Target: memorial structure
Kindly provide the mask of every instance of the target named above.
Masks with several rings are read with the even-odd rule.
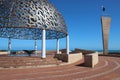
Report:
[[[69,54],[69,37],[66,25],[64,20],[60,12],[47,0],[1,0],[0,3],[0,37],[4,38],[8,38],[8,52],[10,55],[11,47],[11,39],[20,39],[31,40],[35,40],[35,50],[37,50],[37,40],[42,40],[42,58],[46,58],[46,40],[51,39],[56,39],[57,41],[57,53],[59,53],[59,39],[62,38],[66,37],[66,46],[67,50],[66,53]]]
[[[103,43],[103,47],[104,49],[103,54],[107,55],[108,53],[108,45],[109,33],[110,29],[111,17],[109,15],[103,14],[101,19],[102,29],[102,33]],[[105,12],[105,9],[102,5],[103,13]]]

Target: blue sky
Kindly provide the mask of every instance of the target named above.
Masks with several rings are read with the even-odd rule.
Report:
[[[102,5],[104,5],[106,9],[106,14],[108,14],[112,17],[111,28],[110,26],[109,44],[109,49],[120,50],[120,36],[119,38],[120,30],[120,0],[48,0],[54,5],[55,5],[62,14],[66,22],[68,28],[70,39],[70,49],[79,48],[93,50],[93,49],[95,50],[102,49],[102,37],[101,24],[100,20],[102,15],[101,6]],[[12,49],[34,49],[34,41],[28,40],[12,40]],[[55,51],[56,44],[56,40],[48,40],[46,44],[47,44],[47,49],[54,49]],[[6,39],[0,38],[0,49],[7,49],[7,44],[8,40]],[[64,38],[62,39],[60,39],[60,48],[62,49],[66,47],[66,39]],[[38,44],[38,48],[40,51],[41,47],[41,42],[39,39]]]

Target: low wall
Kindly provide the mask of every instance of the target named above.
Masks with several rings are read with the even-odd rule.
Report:
[[[67,62],[72,63],[76,62],[82,59],[82,53],[75,53],[73,54],[68,54],[70,55],[66,54],[56,54],[55,57],[58,58],[58,59],[64,61],[62,62]]]
[[[0,55],[4,55],[8,54],[8,52],[0,52]]]
[[[70,54],[68,57],[68,61],[69,63],[73,63],[78,61],[82,59],[82,53],[76,53],[74,54]]]
[[[99,60],[98,55],[98,53],[90,53],[92,54],[87,54],[84,56],[85,66],[90,67],[94,67],[97,63],[98,65]]]

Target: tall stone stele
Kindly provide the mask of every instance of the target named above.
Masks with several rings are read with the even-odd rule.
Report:
[[[108,54],[108,45],[109,33],[110,29],[111,17],[109,16],[102,16],[101,20],[102,26],[102,31],[103,45],[104,50],[103,54],[106,55]]]

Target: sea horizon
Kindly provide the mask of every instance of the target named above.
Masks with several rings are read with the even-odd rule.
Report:
[[[19,49],[21,50],[17,49],[15,50],[11,50],[11,52],[14,52],[26,50],[35,50],[33,49]],[[94,50],[91,49],[91,51],[102,52],[104,51],[100,49],[96,50],[92,49]],[[108,50],[108,52],[120,52],[120,50]],[[46,51],[53,51],[51,50],[55,51],[55,49],[49,49]],[[1,51],[8,51],[5,49],[1,49],[3,50],[0,50]],[[75,50],[71,50],[69,51],[73,51]],[[85,50],[87,50],[86,48]],[[40,49],[39,51],[41,51]]]

